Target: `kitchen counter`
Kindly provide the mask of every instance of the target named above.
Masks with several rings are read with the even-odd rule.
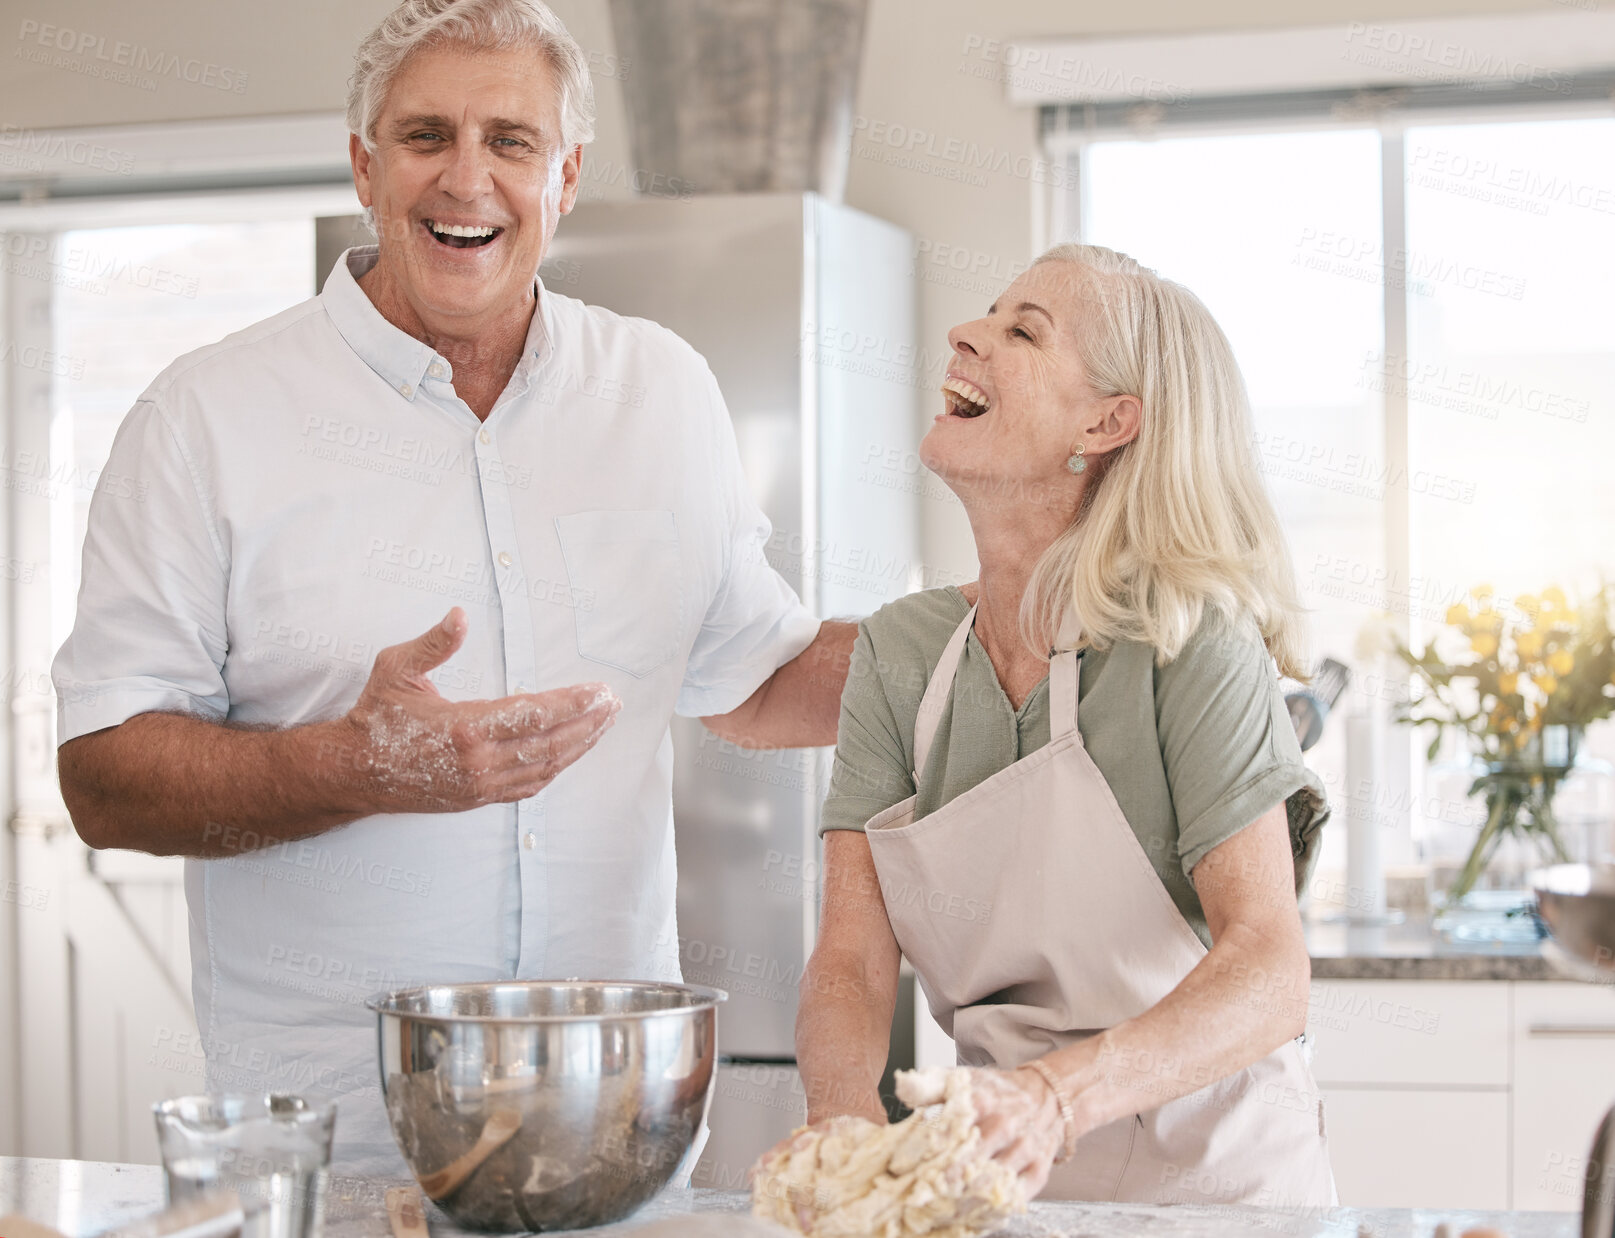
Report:
[[[1257,1233],[1312,1238],[1431,1238],[1439,1224],[1447,1223],[1454,1238],[1469,1227],[1487,1226],[1515,1238],[1575,1238],[1580,1222],[1574,1213],[1477,1212],[1346,1208],[1295,1210],[1243,1207],[1100,1205],[1051,1202],[1034,1204],[1030,1213],[996,1232],[1007,1238],[1040,1238],[1147,1235],[1151,1238],[1220,1238]],[[164,1190],[160,1167],[0,1157],[0,1214],[16,1212],[74,1238],[85,1238],[162,1206]],[[388,1238],[390,1233],[383,1202],[386,1188],[397,1183],[380,1180],[334,1179],[327,1211],[326,1238]],[[749,1200],[742,1193],[706,1190],[670,1190],[659,1196],[626,1223],[589,1232],[603,1237],[626,1235],[649,1222],[747,1211]],[[434,1238],[463,1234],[433,1209],[428,1220]]]
[[[1395,979],[1468,981],[1485,980],[1522,981],[1550,981],[1576,978],[1556,967],[1546,941],[1501,943],[1456,939],[1450,934],[1436,932],[1428,919],[1420,917],[1389,926],[1359,926],[1336,922],[1304,920],[1314,980],[1372,980]]]

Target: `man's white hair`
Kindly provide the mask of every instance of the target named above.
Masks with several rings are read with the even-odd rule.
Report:
[[[347,102],[347,126],[370,151],[375,149],[376,127],[388,90],[410,56],[422,48],[448,45],[473,50],[529,49],[543,57],[554,74],[559,92],[563,150],[591,141],[594,136],[594,96],[586,56],[553,11],[541,0],[404,0],[358,46]]]

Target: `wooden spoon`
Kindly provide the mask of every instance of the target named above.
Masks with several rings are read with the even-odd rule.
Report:
[[[60,1232],[50,1227],[37,1223],[17,1214],[0,1215],[0,1234],[8,1238],[66,1238]]]
[[[476,1144],[469,1150],[447,1166],[419,1179],[419,1183],[426,1196],[434,1201],[443,1199],[455,1191],[489,1156],[513,1137],[523,1123],[518,1112],[508,1109],[496,1110],[485,1125]]]
[[[385,1200],[390,1223],[395,1238],[430,1238],[424,1217],[424,1204],[419,1191],[412,1187],[394,1187],[387,1190]]]

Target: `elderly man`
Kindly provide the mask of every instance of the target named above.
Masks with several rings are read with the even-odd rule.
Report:
[[[108,467],[141,478],[149,496],[133,518],[98,502],[91,510],[77,623],[57,660],[63,795],[87,844],[186,856],[195,1003],[212,1088],[337,1094],[339,1165],[349,1171],[400,1170],[376,1087],[371,992],[414,981],[570,976],[677,978],[669,716],[700,715],[717,734],[757,747],[832,743],[852,627],[815,621],[761,556],[768,525],[747,494],[723,400],[703,360],[669,331],[549,293],[535,278],[558,221],[574,204],[593,102],[583,53],[540,0],[406,0],[360,47],[348,106],[354,178],[380,242],[342,255],[320,296],[173,363],[144,393],[121,427]]]

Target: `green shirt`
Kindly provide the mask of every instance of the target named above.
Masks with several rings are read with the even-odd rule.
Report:
[[[1121,641],[1108,650],[1087,649],[1080,659],[1078,725],[1083,742],[1173,901],[1202,940],[1211,944],[1205,916],[1189,875],[1205,854],[1284,800],[1287,806],[1298,892],[1303,889],[1328,812],[1321,781],[1305,765],[1278,686],[1275,668],[1255,628],[1237,626],[1208,605],[1205,619],[1175,659],[1157,667],[1153,646]],[[970,609],[960,590],[950,587],[911,594],[880,609],[861,624],[843,697],[831,785],[819,828],[863,830],[870,817],[915,794],[915,818],[922,817],[1050,742],[1049,681],[1045,676],[1017,712],[1002,690],[989,657],[971,632],[917,792],[912,775],[915,720],[922,695],[949,638]]]

